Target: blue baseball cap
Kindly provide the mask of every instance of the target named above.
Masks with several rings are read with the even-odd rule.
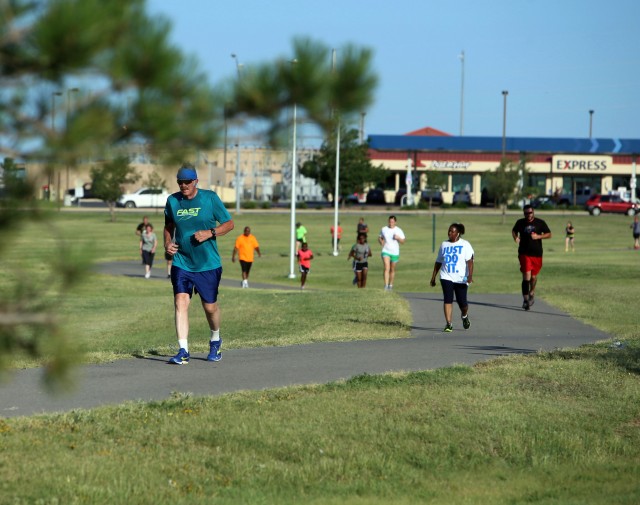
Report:
[[[193,180],[198,179],[197,173],[194,167],[183,166],[178,170],[177,175],[177,180]]]

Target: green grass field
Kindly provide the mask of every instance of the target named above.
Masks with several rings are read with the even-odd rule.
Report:
[[[64,414],[0,420],[0,503],[283,503],[640,504],[640,344],[637,313],[640,252],[633,250],[628,216],[538,213],[550,226],[555,237],[545,242],[545,260],[537,296],[626,343],[624,349],[612,349],[608,341],[573,350],[501,359],[479,365],[413,373],[357,377],[342,383],[195,399],[182,396],[151,404],[136,403]],[[366,213],[373,253],[367,289],[355,290],[347,254],[360,213],[342,213],[340,220],[345,231],[341,256],[332,257],[329,231],[334,215],[317,210],[297,214],[309,231],[309,245],[316,255],[308,281],[309,292],[224,288],[220,299],[226,348],[288,345],[316,341],[409,337],[411,315],[401,295],[382,296],[381,264],[375,237],[390,212]],[[90,362],[175,350],[171,288],[168,282],[93,274],[67,299],[57,302],[68,332],[87,350]],[[5,288],[23,284],[43,288],[56,301],[57,285],[48,281],[60,254],[72,254],[81,259],[91,252],[97,262],[139,260],[135,227],[143,214],[120,211],[117,223],[111,223],[106,212],[62,212],[53,223],[36,223],[6,237],[1,269]],[[504,225],[499,214],[448,209],[431,213],[398,213],[398,224],[407,234],[395,283],[396,291],[427,291],[436,252],[432,251],[434,214],[437,248],[451,222],[463,222],[477,257],[470,300],[480,300],[483,293],[512,293],[517,304],[521,281],[510,227],[521,213],[509,214]],[[289,214],[272,211],[244,212],[235,218],[236,232],[219,240],[227,278],[240,278],[239,266],[229,262],[234,238],[249,224],[264,251],[251,272],[251,281],[296,286],[299,280],[289,280]],[[199,303],[193,303],[191,345],[196,352],[206,349],[206,327]],[[576,253],[564,253],[564,226],[571,219],[576,229]],[[150,213],[150,220],[161,232],[162,214]],[[36,366],[25,357],[16,366]],[[164,260],[153,269],[162,276]]]

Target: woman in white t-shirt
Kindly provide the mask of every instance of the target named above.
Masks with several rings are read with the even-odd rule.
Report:
[[[379,235],[378,240],[382,247],[381,255],[384,268],[383,274],[385,290],[392,290],[395,274],[396,265],[399,260],[400,254],[400,244],[404,243],[406,239],[403,230],[396,225],[396,216],[390,215],[388,221],[388,226],[383,227]]]
[[[460,237],[465,233],[465,226],[460,223],[453,223],[448,230],[448,240],[443,242],[440,247],[431,278],[430,285],[436,286],[436,274],[440,271],[440,278],[444,299],[444,313],[446,321],[444,332],[449,332],[453,331],[452,320],[452,307],[454,294],[461,312],[463,328],[467,330],[470,326],[468,315],[467,291],[469,284],[473,282],[474,256],[474,250],[469,242]]]

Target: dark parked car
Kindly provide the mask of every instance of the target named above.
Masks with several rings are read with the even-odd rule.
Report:
[[[69,189],[66,193],[71,196],[71,203],[75,204],[80,199],[89,199],[98,198],[93,194],[92,187],[92,183],[84,183],[83,186],[83,192],[82,196],[76,197],[76,192],[75,188]]]
[[[599,195],[599,194],[591,197],[587,202],[585,206],[586,208],[592,215],[597,216],[602,212],[617,213],[622,213],[632,217],[638,212],[639,208],[638,204],[623,200],[618,194],[608,195]]]
[[[452,204],[462,204],[471,205],[471,197],[469,192],[465,191],[456,191],[453,196]]]
[[[339,199],[339,203],[345,203],[351,205],[356,205],[360,203],[361,203],[360,197],[358,193],[354,193],[343,197],[341,196]]]
[[[442,197],[442,193],[440,189],[434,188],[433,189],[427,188],[421,192],[421,200],[427,203],[431,202],[432,205],[441,205],[443,202]]]
[[[552,197],[548,196],[538,196],[531,201],[531,205],[534,209],[537,208],[553,208],[557,206],[557,204]]]
[[[386,204],[386,201],[383,189],[372,189],[367,193],[366,202],[368,204]]]

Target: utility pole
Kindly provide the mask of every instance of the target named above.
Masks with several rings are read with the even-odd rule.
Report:
[[[503,99],[503,122],[502,145],[502,158],[504,161],[506,150],[506,128],[507,106],[507,97],[509,92],[506,90],[502,91]]]
[[[464,76],[465,66],[465,54],[463,50],[459,56],[461,61],[461,87],[460,110],[460,136],[463,136],[464,126],[464,80],[465,74]]]

